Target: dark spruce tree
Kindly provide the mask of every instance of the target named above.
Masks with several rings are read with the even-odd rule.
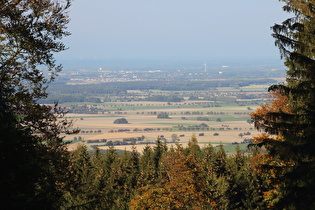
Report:
[[[64,179],[64,170],[67,166],[68,154],[66,149],[62,142],[62,133],[67,133],[71,122],[58,119],[63,113],[56,106],[53,108],[41,105],[36,101],[47,96],[45,91],[48,83],[53,80],[61,68],[54,60],[53,53],[62,51],[66,47],[59,41],[63,37],[70,34],[65,30],[68,20],[67,11],[70,5],[70,0],[53,1],[49,0],[18,0],[0,0],[0,166],[2,170],[0,182],[0,208],[5,209],[48,209],[52,208],[57,209],[62,204],[60,186]],[[50,76],[44,74],[37,66],[46,66]]]
[[[287,19],[281,24],[277,24],[272,27],[274,32],[275,44],[280,50],[281,55],[285,60],[285,65],[287,68],[287,78],[286,83],[270,86],[269,91],[274,92],[277,97],[270,105],[263,106],[252,115],[256,127],[272,136],[265,135],[258,138],[255,144],[267,148],[269,158],[273,161],[265,161],[261,164],[265,166],[267,171],[271,171],[276,175],[271,178],[275,188],[267,193],[268,197],[269,205],[279,209],[315,209],[315,143],[314,139],[315,133],[315,1],[303,0],[280,0],[285,3],[283,9],[293,17]]]

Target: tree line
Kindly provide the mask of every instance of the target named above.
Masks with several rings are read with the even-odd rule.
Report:
[[[112,82],[97,84],[86,84],[74,85],[60,84],[60,83],[56,85],[52,84],[49,89],[49,93],[52,94],[88,94],[94,95],[97,94],[113,94],[122,93],[127,94],[127,90],[151,90],[174,91],[183,91],[206,90],[212,90],[217,87],[232,87],[236,85],[242,87],[254,84],[273,84],[277,81],[273,79],[252,79],[234,80],[230,80],[210,81],[159,81],[155,82],[149,81],[140,81],[118,82]]]
[[[315,152],[315,87],[315,51],[315,0],[280,1],[284,2],[283,10],[293,16],[273,26],[273,37],[288,70],[285,83],[271,86],[269,90],[274,99],[251,114],[255,127],[265,133],[255,137],[251,145],[252,155],[244,155],[238,148],[232,156],[227,155],[222,146],[216,150],[210,145],[200,149],[196,137],[192,137],[187,147],[182,147],[179,143],[174,147],[169,148],[158,138],[155,147],[145,147],[140,157],[135,147],[131,153],[125,152],[119,153],[113,148],[108,149],[103,157],[99,149],[93,156],[89,154],[86,147],[82,146],[70,152],[63,141],[64,135],[79,132],[71,129],[73,123],[65,118],[65,114],[57,105],[49,106],[40,104],[38,100],[47,98],[47,87],[62,69],[53,57],[55,53],[65,50],[66,46],[59,40],[71,34],[66,30],[69,19],[68,12],[71,5],[71,0],[56,1],[52,0],[0,0],[0,166],[2,170],[0,181],[0,204],[2,209],[170,209],[315,209]],[[224,84],[226,81],[202,82],[181,81],[165,83],[163,88],[157,83],[134,83],[133,89],[141,89],[139,85],[148,89],[187,90],[191,87],[205,89]],[[119,94],[124,91],[129,83],[109,83],[109,92]],[[86,92],[91,86],[72,86],[72,93]],[[98,85],[97,92],[102,92],[102,85]]]
[[[222,146],[214,148],[211,144],[201,149],[198,145],[197,139],[194,135],[190,140],[188,146],[184,147],[179,143],[174,147],[168,147],[158,138],[154,147],[146,145],[140,156],[135,147],[131,152],[124,151],[119,153],[111,146],[104,154],[98,148],[93,155],[89,153],[86,146],[80,146],[75,150],[69,153],[68,165],[66,169],[67,179],[59,185],[62,195],[61,199],[63,208],[90,209],[193,209],[233,209],[237,208],[246,209],[267,208],[268,203],[264,201],[264,193],[269,187],[269,177],[261,175],[257,163],[260,153],[257,149],[252,155],[246,155],[237,147],[235,154],[227,155]]]

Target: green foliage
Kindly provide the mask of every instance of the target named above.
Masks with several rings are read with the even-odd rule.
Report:
[[[73,122],[62,119],[65,113],[56,106],[52,107],[40,105],[38,100],[47,97],[46,89],[48,83],[54,80],[61,67],[55,63],[53,53],[66,49],[59,39],[70,34],[65,30],[68,20],[67,11],[70,5],[70,0],[58,1],[0,0],[0,161],[3,171],[0,182],[1,190],[0,206],[4,209],[185,209],[264,209],[268,208],[287,209],[313,209],[315,205],[314,192],[315,184],[314,171],[315,161],[313,137],[315,133],[315,94],[314,90],[315,76],[314,70],[315,16],[313,1],[285,1],[284,11],[293,13],[295,17],[288,19],[281,24],[273,27],[276,44],[279,48],[288,68],[286,84],[271,86],[270,90],[275,92],[287,102],[283,106],[254,114],[255,127],[277,136],[271,137],[266,135],[256,138],[256,146],[266,147],[267,153],[263,154],[256,149],[251,156],[244,155],[237,146],[235,155],[228,156],[221,145],[216,151],[210,144],[203,149],[198,146],[197,137],[193,135],[185,149],[178,142],[175,148],[170,149],[158,138],[153,148],[146,146],[140,158],[134,146],[132,153],[125,151],[120,155],[111,145],[103,157],[100,150],[96,150],[93,157],[84,145],[70,152],[64,146],[62,135],[74,132],[69,130]],[[128,90],[142,89],[183,90],[207,90],[212,87],[237,85],[241,86],[249,84],[254,81],[230,81],[201,81],[153,83],[149,82],[133,82],[76,86],[65,88],[73,97],[67,100],[88,100],[98,103],[101,99],[85,96],[78,98],[71,93],[81,93],[83,89],[93,89],[94,93],[126,94]],[[150,100],[181,101],[178,96],[153,96]],[[49,76],[38,68],[46,65]],[[169,118],[166,112],[162,114],[159,118]],[[129,123],[123,117],[118,123]]]
[[[156,96],[148,97],[147,100],[149,101],[153,101],[168,102],[181,102],[182,100],[182,98],[180,98],[177,96],[171,96],[173,95],[169,96],[157,95]]]
[[[130,203],[131,209],[161,208],[164,209],[194,209],[198,208],[203,209],[247,209],[266,208],[266,204],[263,200],[262,188],[266,185],[263,179],[259,179],[259,175],[249,163],[250,159],[238,150],[235,156],[227,156],[221,146],[217,152],[210,144],[202,150],[197,146],[197,139],[193,136],[190,141],[188,147],[184,148],[179,145],[175,148],[168,150],[164,152],[160,163],[163,173],[161,174],[163,178],[160,182],[150,183],[139,188]],[[224,166],[218,168],[219,162]],[[147,147],[146,151],[149,151]]]
[[[118,118],[120,119],[116,119],[114,122],[114,124],[128,124],[128,121],[124,118]]]
[[[66,0],[61,2],[40,0],[35,2],[28,0],[15,1],[11,0],[0,0],[0,137],[0,167],[4,169],[0,180],[1,190],[0,206],[4,209],[21,209],[25,208],[34,209],[58,208],[62,202],[62,193],[60,187],[65,180],[68,157],[68,152],[62,142],[62,135],[71,133],[68,129],[71,125],[70,121],[62,120],[64,113],[57,106],[51,107],[38,104],[38,100],[47,96],[46,92],[47,84],[53,80],[61,68],[54,60],[53,53],[59,52],[66,49],[60,39],[70,34],[65,30],[69,20],[67,13],[71,1]],[[50,75],[45,75],[41,69],[46,68]]]
[[[97,103],[101,103],[101,102],[100,98],[90,97],[85,100],[86,102]]]
[[[211,120],[207,117],[197,117],[196,120],[199,121],[209,121]]]
[[[75,94],[80,93],[87,92],[93,95],[98,94],[126,94],[127,90],[151,90],[174,91],[179,91],[202,90],[207,90],[212,89],[215,87],[230,87],[236,83],[240,85],[240,87],[247,86],[253,84],[258,84],[275,83],[276,81],[272,79],[250,79],[238,80],[232,79],[234,80],[210,81],[172,81],[161,81],[157,82],[147,81],[129,81],[121,83],[122,82],[116,82],[96,84],[80,85],[70,85],[60,84],[51,86],[51,92],[54,93]],[[163,101],[169,101],[170,98],[165,98],[161,96]],[[175,99],[178,100],[178,97],[175,96]]]
[[[164,119],[169,119],[169,115],[165,112],[162,112],[158,114],[157,117],[157,118]]]
[[[139,162],[140,178],[141,182],[140,184],[142,187],[151,183],[154,182],[154,172],[153,155],[153,151],[151,147],[147,145],[143,149],[141,157],[139,158]]]
[[[64,201],[66,204],[66,208],[73,207],[73,206],[82,208],[85,207],[85,208],[90,207],[92,202],[94,202],[97,195],[95,191],[95,187],[93,183],[93,170],[92,165],[91,158],[87,150],[86,146],[80,146],[71,153],[70,160],[70,164],[68,168],[68,179],[64,189]]]
[[[98,148],[91,158],[85,146],[81,146],[72,152],[69,158],[68,175],[68,179],[59,184],[64,197],[61,207],[69,209],[148,209],[156,208],[169,209],[266,209],[268,204],[263,200],[263,193],[268,187],[267,178],[261,177],[256,163],[259,152],[254,157],[243,154],[238,148],[234,156],[227,156],[221,146],[217,151],[210,144],[201,150],[198,144],[197,138],[193,135],[188,146],[184,148],[179,144],[174,148],[168,149],[164,143],[158,138],[154,147],[146,146],[140,157],[134,146],[131,152],[125,151],[119,155],[113,147],[108,148],[104,156]]]
[[[220,177],[221,176],[227,175],[229,174],[229,170],[227,162],[227,156],[223,147],[223,145],[220,145],[218,152],[217,150],[216,158],[214,160],[213,165],[213,169],[216,174]]]
[[[160,164],[162,157],[163,153],[166,152],[167,149],[166,144],[163,144],[160,137],[158,137],[156,141],[156,145],[153,147],[152,160],[154,172],[154,178],[152,178],[156,181],[161,181],[158,179],[160,179],[162,175],[161,172]]]
[[[268,136],[258,137],[255,145],[267,148],[268,155],[273,161],[265,161],[260,164],[264,165],[267,173],[274,173],[270,181],[275,187],[267,192],[266,200],[268,200],[270,206],[281,209],[311,209],[315,208],[315,180],[313,175],[315,172],[315,155],[314,151],[315,147],[314,139],[315,129],[315,90],[314,86],[315,78],[315,73],[314,69],[315,63],[314,57],[315,31],[315,2],[302,0],[292,1],[281,0],[285,3],[283,8],[285,12],[292,13],[293,17],[287,19],[280,24],[275,24],[272,28],[274,32],[275,44],[280,50],[281,55],[285,60],[285,65],[288,69],[286,83],[272,86],[268,90],[278,94],[272,105],[263,107],[253,115],[253,119],[257,128],[270,134],[279,136],[275,138]],[[280,101],[287,101],[282,105]]]
[[[200,157],[200,155],[201,151],[196,137],[195,134],[193,134],[188,143],[188,147],[184,150],[184,153],[187,155],[191,155],[193,159],[194,158]]]

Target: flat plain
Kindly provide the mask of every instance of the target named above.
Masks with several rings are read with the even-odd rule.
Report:
[[[213,145],[223,144],[240,143],[246,138],[251,138],[258,133],[248,121],[251,118],[247,115],[257,107],[235,106],[209,107],[201,105],[200,101],[185,101],[183,102],[170,103],[164,102],[116,102],[104,103],[98,106],[108,107],[108,111],[96,114],[68,114],[67,117],[75,120],[74,127],[82,130],[77,135],[66,136],[65,140],[78,140],[69,145],[70,150],[75,148],[77,144],[84,144],[88,146],[99,145],[99,149],[107,149],[104,143],[88,143],[88,140],[103,140],[116,142],[115,148],[123,150],[131,150],[132,145],[117,145],[117,142],[123,142],[124,139],[145,137],[142,141],[137,141],[135,146],[140,153],[145,145],[154,143],[158,137],[163,137],[169,146],[174,145],[173,140],[175,134],[184,147],[192,136],[195,135],[201,147],[210,143]],[[129,124],[114,124],[114,121],[120,118],[126,118]],[[170,118],[161,119],[157,117],[157,113],[166,112]],[[207,120],[198,120],[198,117],[202,117]],[[206,100],[201,103],[208,103]]]

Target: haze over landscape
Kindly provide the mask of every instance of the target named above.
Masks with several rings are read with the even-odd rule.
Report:
[[[239,65],[281,64],[280,58],[272,37],[270,27],[275,23],[281,23],[286,15],[280,11],[283,4],[276,1],[256,1],[246,0],[236,1],[232,0],[214,1],[201,0],[196,2],[175,0],[171,1],[162,0],[156,1],[137,0],[133,1],[107,1],[97,0],[92,2],[88,1],[75,1],[70,10],[71,21],[68,28],[72,35],[63,40],[69,49],[57,55],[58,61],[62,62],[64,66],[99,67],[113,66],[117,68],[131,66],[137,67],[182,66],[202,66],[205,61],[208,66]]]
[[[54,0],[0,0],[0,166],[2,173],[0,181],[0,209],[107,209],[111,210],[168,209],[315,209],[315,144],[314,140],[315,128],[315,0],[278,0],[266,1],[240,0],[200,1],[176,0],[90,1]]]
[[[206,106],[243,106],[244,111],[250,106],[256,107],[265,101],[269,85],[284,81],[285,71],[277,49],[274,45],[274,41],[270,27],[284,20],[286,16],[281,12],[283,4],[276,1],[265,1],[255,2],[248,0],[235,1],[231,0],[217,1],[211,1],[201,0],[197,2],[175,0],[171,1],[154,1],[136,0],[131,2],[117,1],[105,1],[97,0],[92,3],[80,1],[74,3],[70,10],[69,14],[71,21],[68,28],[72,35],[64,39],[64,43],[70,48],[58,54],[57,58],[64,66],[64,70],[57,79],[57,83],[51,85],[48,90],[50,96],[42,103],[52,103],[56,101],[66,106],[70,103],[75,106],[65,108],[70,112],[76,114],[105,113],[112,115],[114,111],[126,110],[124,117],[132,118],[131,114],[137,113],[134,108],[128,109],[124,103],[148,101],[179,102],[187,99],[218,101],[220,105],[206,104]],[[97,102],[86,110],[81,110],[76,103]],[[174,122],[167,120],[169,129],[175,123],[184,123],[173,118]],[[180,104],[173,104],[175,109],[173,114],[183,114],[177,110]],[[212,84],[211,80],[224,80],[229,81]],[[247,126],[248,115],[240,121]],[[105,126],[102,131],[108,134],[109,126]],[[225,138],[224,141],[230,142],[236,140],[231,138]],[[95,129],[88,123],[82,127]],[[153,85],[150,81],[160,81]],[[197,106],[200,102],[191,102]],[[238,137],[238,133],[233,133],[234,137]],[[154,102],[151,106],[158,107]],[[151,112],[145,113],[151,117]],[[238,121],[238,116],[232,116]],[[97,110],[90,112],[93,107]],[[168,109],[167,114],[173,113]],[[146,116],[141,116],[143,121]],[[110,124],[114,119],[109,119]],[[151,110],[156,113],[155,108]],[[86,140],[91,137],[82,138]]]

